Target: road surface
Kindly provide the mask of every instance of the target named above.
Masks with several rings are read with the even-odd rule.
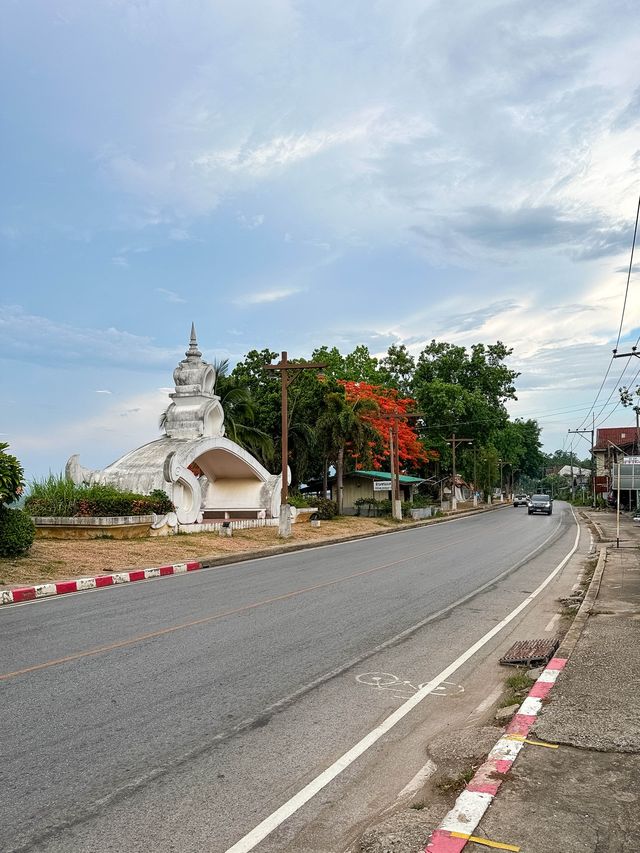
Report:
[[[577,530],[570,509],[558,503],[553,517],[528,516],[525,509],[500,508],[494,512],[379,537],[216,568],[182,576],[3,608],[0,614],[1,763],[2,812],[0,846],[1,850],[82,853],[105,851],[206,851],[224,853],[308,784],[522,602],[571,549]],[[382,740],[256,846],[261,851],[329,849],[304,827],[327,824],[326,808],[332,808],[336,817],[349,785],[358,784],[384,754],[432,714],[442,714],[436,691]],[[463,676],[471,680],[477,661],[472,657],[441,691],[455,693]],[[375,804],[361,813],[354,805],[342,823],[363,821]]]

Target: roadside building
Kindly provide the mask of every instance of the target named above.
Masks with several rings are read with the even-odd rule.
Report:
[[[620,476],[620,505],[628,509],[634,509],[639,505],[640,495],[640,453],[637,427],[625,427],[600,428],[596,432],[596,438],[592,451],[595,461],[596,476],[595,483],[596,494],[602,496],[610,502],[616,502],[618,489],[618,472]]]
[[[362,499],[383,500],[391,497],[391,474],[387,472],[375,471],[358,471],[343,475],[343,513],[349,515],[357,514],[358,508],[357,500]],[[427,481],[423,478],[400,475],[401,501],[412,502],[417,487]],[[321,494],[322,485],[320,481],[311,481],[300,491],[311,494]],[[328,481],[329,497],[333,500],[337,500],[337,489],[336,476],[331,476]]]

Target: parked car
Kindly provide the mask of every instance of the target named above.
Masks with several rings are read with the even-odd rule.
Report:
[[[533,494],[528,503],[528,514],[532,514],[538,512],[550,515],[552,514],[553,504],[553,500],[548,494]]]
[[[519,494],[514,496],[513,501],[513,507],[526,506],[529,500],[529,496],[525,494]]]

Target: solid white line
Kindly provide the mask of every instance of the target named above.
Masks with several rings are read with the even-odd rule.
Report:
[[[573,547],[558,565],[535,590],[502,620],[442,671],[426,684],[401,706],[325,770],[231,847],[225,853],[249,853],[265,838],[296,812],[387,733],[440,685],[443,681],[447,680],[531,603],[549,584],[563,568],[577,550],[580,536],[580,530],[575,514],[572,510],[577,529]]]
[[[556,624],[558,623],[561,618],[561,614],[557,613],[559,614],[554,615],[545,628],[545,632],[552,632],[555,628]]]
[[[498,700],[504,691],[504,686],[500,685],[481,702],[469,715],[468,720],[482,715],[486,711]]]
[[[435,763],[429,759],[426,764],[422,767],[400,792],[397,796],[398,801],[405,799],[411,796],[424,785],[425,782],[433,775],[437,768]]]

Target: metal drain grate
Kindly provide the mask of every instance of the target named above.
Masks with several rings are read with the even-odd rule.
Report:
[[[551,658],[559,645],[559,639],[555,638],[553,639],[542,639],[519,641],[513,644],[505,654],[500,658],[499,663],[503,665],[517,666],[521,665],[536,666],[547,663]]]

